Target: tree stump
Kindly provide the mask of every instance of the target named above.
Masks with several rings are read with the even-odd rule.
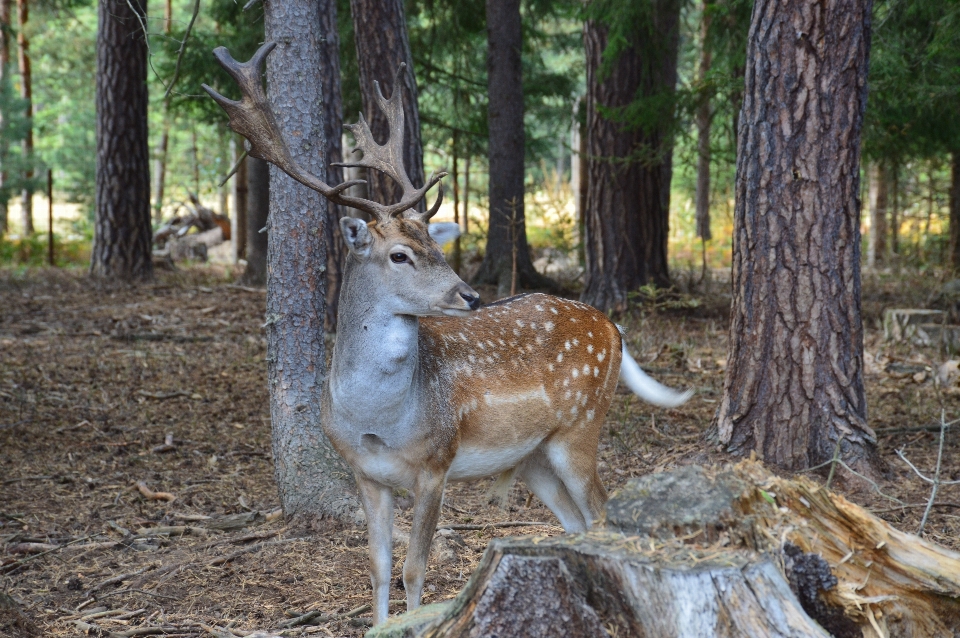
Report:
[[[384,623],[367,634],[368,638],[557,636],[730,637],[942,637],[960,631],[960,554],[894,529],[862,508],[804,478],[791,480],[775,477],[754,460],[712,472],[695,466],[633,480],[608,501],[604,524],[588,534],[553,537],[522,537],[494,540],[462,593],[452,601],[429,605]]]

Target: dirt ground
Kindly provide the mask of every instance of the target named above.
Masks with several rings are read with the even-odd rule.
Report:
[[[81,273],[0,269],[0,635],[75,636],[104,630],[103,635],[234,636],[279,626],[290,618],[316,609],[333,618],[318,625],[289,629],[287,635],[360,636],[369,624],[370,585],[367,574],[365,530],[335,528],[310,537],[284,528],[273,480],[263,334],[264,292],[231,285],[231,273],[212,268],[161,274],[156,284],[138,288],[97,286]],[[722,389],[729,296],[700,293],[697,307],[681,309],[644,305],[625,319],[632,352],[653,375],[670,386],[696,388],[695,398],[677,410],[652,409],[620,391],[608,415],[599,453],[601,478],[611,491],[629,478],[689,463],[714,464],[734,460],[703,442]],[[960,417],[960,396],[951,377],[941,392],[932,380],[947,357],[934,349],[883,343],[879,320],[884,307],[923,307],[939,283],[933,275],[870,276],[865,280],[866,367],[871,426],[877,431],[887,476],[876,488],[847,494],[904,531],[916,532],[930,488],[894,453],[899,449],[921,470],[930,474],[935,466],[939,433],[918,428]],[[561,534],[553,515],[521,485],[514,486],[505,510],[487,503],[489,481],[449,486],[440,524],[458,527],[440,537],[427,574],[425,602],[453,597],[463,586],[491,538],[515,534]],[[926,528],[925,537],[960,550],[960,486],[944,486]],[[960,479],[957,434],[947,433],[942,479]],[[399,498],[397,514],[399,534],[409,529],[409,499]],[[402,612],[403,590],[397,586],[391,611]],[[398,575],[405,547],[396,546],[394,574]],[[3,609],[11,598],[22,613],[14,629],[15,612]],[[511,521],[536,523],[517,527],[496,526]]]

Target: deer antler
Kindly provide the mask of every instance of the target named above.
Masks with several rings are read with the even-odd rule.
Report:
[[[250,155],[272,163],[298,182],[320,193],[331,201],[369,213],[382,222],[400,214],[426,222],[436,213],[442,200],[443,190],[441,185],[437,201],[430,210],[421,214],[411,209],[448,173],[444,172],[433,174],[423,187],[415,189],[406,174],[402,161],[403,111],[396,82],[391,100],[384,99],[377,82],[378,103],[387,116],[390,124],[390,139],[382,146],[375,142],[363,117],[357,125],[347,125],[357,137],[357,150],[363,152],[363,158],[359,162],[342,164],[346,166],[363,166],[382,171],[398,182],[404,191],[400,202],[389,205],[342,194],[350,186],[364,183],[364,180],[351,180],[332,187],[302,168],[293,158],[285,142],[270,104],[264,93],[260,78],[263,60],[277,45],[273,42],[266,42],[247,63],[236,62],[225,47],[219,47],[213,52],[218,61],[237,83],[242,93],[241,101],[229,100],[205,84],[203,88],[228,114],[230,128],[248,139],[251,145]],[[401,64],[397,74],[397,83],[405,65]]]

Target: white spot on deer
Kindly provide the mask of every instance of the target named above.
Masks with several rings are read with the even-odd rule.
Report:
[[[606,350],[605,348],[602,352],[597,355],[598,362],[603,362],[606,356]]]
[[[550,310],[553,314],[558,314],[558,312],[556,308],[552,306],[551,305]]]
[[[575,398],[576,402],[578,402],[578,404],[583,396],[583,395],[582,391],[578,390],[576,393]]]
[[[577,369],[573,369],[571,373],[573,378],[575,379],[579,376],[579,372]]]
[[[562,411],[558,410],[556,413],[556,418],[562,420],[563,416],[563,415]]]
[[[476,358],[475,356],[471,354],[472,355],[468,355],[468,359],[471,364],[476,363]]]
[[[520,334],[519,330],[515,328],[513,331],[514,336],[520,336]]]
[[[534,350],[533,346],[530,344],[529,343],[526,347],[526,350],[529,352],[533,352]]]
[[[519,320],[516,320],[516,324],[520,327],[524,327],[525,325],[525,323],[521,320],[517,319]]]
[[[477,347],[484,351],[485,347],[485,346],[483,342],[477,342]]]
[[[587,348],[587,352],[592,354],[594,349],[594,347],[592,344],[588,344]]]
[[[488,356],[486,357],[486,361],[488,364],[492,364],[494,361],[494,359],[492,357]]]
[[[491,341],[489,339],[486,343],[489,347],[494,348],[495,348],[495,344]]]
[[[543,337],[538,335],[535,340],[538,346],[543,344]]]
[[[571,322],[575,323],[578,321],[575,318],[571,317],[570,320]]]
[[[566,387],[568,387],[570,383],[570,379],[569,378],[565,378],[563,382],[563,386]]]
[[[566,341],[564,345],[564,346],[566,350],[570,350],[571,346],[571,345],[570,341]]]
[[[548,369],[550,372],[554,372],[555,368],[553,363],[549,363],[551,364],[548,364]]]
[[[536,306],[535,304],[535,309],[542,312],[544,310],[542,306],[538,304]]]
[[[547,394],[543,385],[538,388],[524,392],[512,392],[508,394],[484,394],[484,400],[486,404],[492,406],[498,405],[517,404],[537,400],[541,401],[549,406],[551,403],[549,395]]]
[[[595,415],[595,410],[591,409],[586,411],[586,415],[587,421],[591,421],[594,419]]]
[[[465,342],[467,341],[467,339],[463,332],[459,332],[461,333],[458,333],[461,340]]]
[[[577,405],[571,406],[570,413],[572,416],[576,416],[578,412],[578,408],[579,409]]]
[[[594,336],[591,330],[589,333],[588,331],[588,337],[592,338]]]
[[[561,363],[563,359],[563,354],[562,352],[557,354],[557,363]]]
[[[585,376],[589,374],[590,370],[590,366],[586,364],[583,367],[582,372]]]
[[[564,395],[564,399],[568,401],[571,397],[571,393],[572,394],[570,390],[567,390]]]
[[[536,330],[537,324],[533,322],[532,321],[530,325],[531,329]]]
[[[595,366],[593,369],[593,376],[596,377],[599,375],[599,368]]]
[[[579,345],[579,340],[576,338],[574,338],[572,343],[573,343],[574,347],[575,346]]]
[[[544,327],[548,332],[553,330],[554,326],[553,322],[547,321],[544,325]]]
[[[506,345],[506,344],[502,339],[498,339],[498,342],[501,347],[505,347]],[[501,331],[501,334],[503,334],[503,331]]]

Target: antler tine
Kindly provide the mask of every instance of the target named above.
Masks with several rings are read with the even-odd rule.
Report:
[[[401,80],[407,65],[401,63],[396,71],[391,98],[385,99],[378,81],[374,81],[375,92],[379,107],[386,117],[390,136],[382,146],[374,140],[368,124],[362,114],[357,124],[344,126],[353,133],[356,140],[355,151],[361,151],[364,157],[354,162],[346,162],[335,164],[339,166],[353,166],[371,168],[381,171],[389,176],[402,187],[404,208],[413,207],[424,194],[414,187],[407,174],[403,159],[404,125],[404,115],[401,90]]]
[[[430,209],[423,213],[418,212],[414,209],[407,209],[402,213],[405,218],[418,220],[424,223],[428,223],[431,218],[438,212],[444,197],[444,188],[440,179],[447,174],[445,172],[439,175],[433,174],[428,181],[429,184],[439,183],[439,190],[436,201]]]
[[[389,217],[389,212],[380,203],[345,195],[341,192],[352,185],[363,183],[360,179],[333,187],[303,169],[293,158],[284,140],[275,116],[261,84],[261,69],[264,58],[277,46],[275,42],[267,42],[245,63],[237,62],[225,47],[217,47],[213,53],[218,61],[237,83],[242,93],[241,101],[229,100],[204,83],[203,88],[228,114],[230,128],[248,139],[251,144],[250,155],[274,164],[294,179],[338,204],[352,207],[371,214],[381,220]]]

